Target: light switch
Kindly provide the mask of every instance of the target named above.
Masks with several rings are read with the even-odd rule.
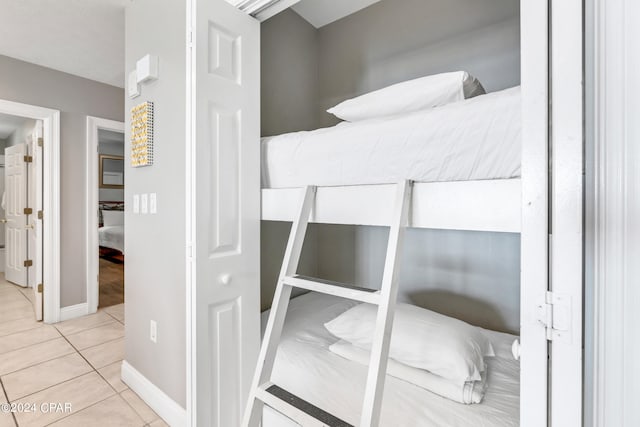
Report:
[[[149,196],[149,213],[152,214],[156,214],[157,212],[157,194],[155,193],[150,193]]]
[[[139,214],[140,212],[140,198],[138,194],[134,194],[133,197],[133,213],[135,214]]]
[[[141,214],[147,214],[148,212],[148,194],[144,193],[146,194],[141,194],[140,199],[141,209],[140,207]]]

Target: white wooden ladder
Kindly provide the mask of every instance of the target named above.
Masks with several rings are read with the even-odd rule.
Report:
[[[394,212],[391,223],[384,272],[380,291],[300,276],[296,274],[311,211],[315,201],[316,187],[307,186],[299,214],[293,224],[268,321],[248,402],[242,425],[244,427],[258,427],[265,404],[304,427],[317,426],[341,427],[349,424],[271,383],[271,376],[291,294],[293,287],[337,296],[366,303],[378,305],[375,334],[372,348],[360,423],[359,427],[377,427],[379,422],[398,284],[398,260],[401,256],[404,234],[408,221],[412,184],[409,180],[398,183]]]

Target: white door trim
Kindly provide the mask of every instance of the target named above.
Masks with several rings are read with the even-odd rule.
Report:
[[[43,155],[43,175],[44,179],[43,194],[43,278],[44,292],[43,299],[45,323],[54,323],[59,321],[60,315],[60,112],[57,110],[4,100],[0,100],[0,113],[29,118],[43,121],[43,134],[44,138]]]
[[[96,313],[99,301],[99,285],[98,281],[99,267],[99,248],[98,219],[97,212],[99,200],[99,183],[98,129],[125,133],[124,122],[115,121],[91,116],[87,116],[86,125],[87,152],[86,157],[86,198],[87,202],[85,210],[87,231],[86,248],[86,264],[87,308],[88,314]]]
[[[521,381],[520,386],[520,400],[528,404],[520,406],[520,423],[523,427],[547,425],[548,403],[548,349],[545,332],[538,320],[537,302],[548,288],[548,130],[549,126],[548,115],[549,96],[548,89],[548,31],[549,9],[548,3],[537,0],[522,0],[521,5],[521,47],[522,135],[522,214],[521,237],[521,323],[521,345],[520,352],[523,356],[520,362]]]

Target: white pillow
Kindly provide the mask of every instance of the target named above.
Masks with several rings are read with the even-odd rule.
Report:
[[[440,376],[461,383],[467,381],[479,381],[484,367],[484,356],[491,356],[495,355],[492,345],[479,329],[460,320],[445,316],[410,304],[397,304],[396,307],[389,356],[397,361],[416,368],[423,369]],[[335,336],[365,350],[371,350],[375,330],[377,307],[369,304],[359,304],[329,322],[325,323],[325,327]]]
[[[472,381],[460,382],[452,381],[436,375],[428,371],[412,367],[399,362],[389,358],[387,368],[387,374],[405,381],[432,392],[448,399],[465,404],[481,403],[487,387],[486,378],[486,369],[482,376],[482,381]],[[328,347],[330,351],[348,360],[367,366],[370,362],[370,352],[355,346],[345,341],[341,340]]]
[[[428,76],[396,84],[340,103],[326,111],[343,120],[351,122],[417,111],[444,105],[486,93],[478,80],[464,71],[458,71]]]
[[[124,211],[113,211],[103,210],[102,212],[103,218],[103,222],[104,226],[115,226],[124,225]]]

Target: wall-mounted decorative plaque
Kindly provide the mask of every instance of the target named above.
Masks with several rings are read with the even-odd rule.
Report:
[[[154,109],[153,102],[148,101],[131,108],[131,166],[135,167],[148,166],[153,165],[153,148],[154,120]]]

